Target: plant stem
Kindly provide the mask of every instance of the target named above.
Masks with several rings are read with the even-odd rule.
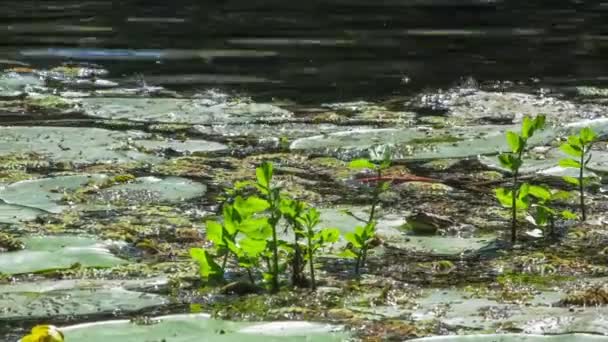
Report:
[[[248,267],[246,268],[248,275],[249,279],[252,285],[255,285],[255,281],[252,274],[251,270],[252,269]]]
[[[358,250],[360,251],[358,252],[355,267],[355,274],[358,276],[360,273],[360,266],[362,255],[362,250]]]
[[[278,220],[276,217],[276,208],[273,211],[273,216],[271,221],[272,231],[273,247],[272,245],[273,252],[273,256],[272,279],[272,287],[271,292],[276,294],[279,290],[278,273],[278,255],[277,236],[276,227]]]
[[[511,234],[511,243],[514,244],[517,242],[517,207],[518,187],[519,165],[515,170],[513,176],[512,204],[512,211]],[[525,148],[525,144],[523,145],[518,153],[518,160],[519,164],[521,161],[523,152]]]
[[[307,240],[308,244],[308,253],[309,263],[311,278],[311,287],[314,292],[316,289],[316,284],[314,268],[313,252],[312,247],[312,238],[311,240],[312,231],[309,229]]]
[[[222,270],[225,270],[226,266],[229,253],[227,251],[226,254],[224,256],[222,263]]]
[[[581,217],[582,221],[586,221],[586,212],[584,194],[584,180],[583,176],[584,164],[584,160],[586,149],[585,151],[585,146],[583,145],[581,157],[580,161],[579,178],[579,185],[580,199],[581,213]]]

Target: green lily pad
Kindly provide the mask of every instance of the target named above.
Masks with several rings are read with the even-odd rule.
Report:
[[[17,182],[0,188],[0,199],[7,203],[33,209],[37,209],[53,213],[59,213],[67,207],[66,204],[60,203],[64,190],[75,190],[89,183],[100,184],[104,182],[108,177],[104,175],[96,174],[94,175],[77,175],[53,177]]]
[[[604,336],[581,334],[571,334],[547,336],[539,335],[509,334],[480,334],[476,335],[446,336],[431,337],[411,340],[411,342],[490,342],[488,341],[497,342],[570,342],[574,341],[579,342],[595,342],[608,341],[608,337]]]
[[[381,160],[387,151],[393,160],[423,160],[432,159],[463,158],[486,154],[495,154],[507,150],[508,146],[505,139],[505,132],[509,130],[518,130],[519,126],[470,126],[425,131],[413,128],[401,129],[372,129],[347,131],[299,139],[293,142],[289,148],[294,151],[328,155],[344,159],[350,159],[362,157]],[[529,142],[530,146],[542,145],[551,141],[555,133],[552,129],[547,129],[536,134]]]
[[[44,213],[44,211],[33,208],[30,208],[22,206],[9,204],[0,204],[0,223],[5,223],[12,224],[35,219],[39,215]]]
[[[161,158],[148,154],[140,152],[128,146],[128,142],[134,139],[147,137],[143,133],[114,131],[96,128],[66,127],[32,127],[6,126],[0,128],[0,155],[27,153],[36,153],[47,157],[53,162],[60,162],[77,164],[108,163],[122,163],[142,161],[147,162],[158,162]]]
[[[81,98],[80,103],[85,114],[95,117],[110,119],[124,119],[136,121],[150,122],[202,124],[235,123],[250,123],[260,121],[264,122],[273,121],[282,121],[293,117],[290,112],[270,104],[262,104],[246,101],[234,101],[230,102],[214,99],[183,99],[161,98]]]
[[[92,196],[92,203],[100,203],[108,204],[125,203],[130,205],[148,203],[176,203],[199,197],[205,194],[207,187],[203,184],[185,178],[175,177],[160,178],[154,177],[141,177],[130,183],[117,185],[101,190],[96,194]]]
[[[68,268],[78,263],[83,266],[109,267],[126,263],[126,261],[118,258],[108,251],[106,243],[90,238],[71,236],[42,236],[38,237],[30,237],[20,238],[26,247],[24,250],[0,253],[0,273],[11,274],[16,274],[27,273],[52,269]]]
[[[132,143],[147,150],[163,152],[164,151],[173,151],[184,154],[218,152],[224,152],[228,151],[228,146],[215,142],[203,140],[187,140],[183,141],[171,140],[166,141],[160,140],[137,140]]]
[[[0,319],[15,320],[36,318],[48,320],[60,315],[81,316],[87,315],[119,312],[123,313],[136,312],[146,308],[168,304],[169,300],[159,295],[140,292],[140,288],[145,288],[167,282],[159,279],[148,279],[144,280],[124,280],[120,281],[104,280],[66,280],[38,281],[34,283],[19,283],[7,285],[0,285],[0,308],[12,308],[8,310],[0,310]]]
[[[208,315],[202,314],[191,314],[160,317],[139,325],[125,320],[93,323],[61,328],[67,340],[72,341],[105,342],[105,341],[124,342],[159,341],[164,340],[174,342],[207,341],[249,341],[253,342],[304,341],[319,342],[344,341],[348,336],[334,326],[319,323],[301,322],[284,322],[262,323],[233,322],[210,319]]]

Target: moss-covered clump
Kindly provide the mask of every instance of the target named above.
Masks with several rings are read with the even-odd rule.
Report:
[[[24,249],[24,243],[20,241],[20,240],[9,234],[0,232],[0,252],[4,252],[8,251],[9,252]]]
[[[569,294],[563,299],[560,302],[560,304],[565,305],[592,306],[608,305],[608,286],[594,286],[596,287],[589,288],[582,290],[576,291]]]

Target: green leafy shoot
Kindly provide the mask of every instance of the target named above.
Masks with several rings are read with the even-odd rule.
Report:
[[[596,133],[591,128],[587,127],[580,130],[579,135],[573,135],[568,137],[567,141],[560,146],[561,151],[562,151],[570,157],[559,160],[559,166],[566,168],[573,168],[578,169],[578,177],[565,176],[563,177],[564,181],[578,187],[580,199],[581,220],[585,221],[587,216],[585,201],[585,185],[589,182],[588,178],[584,177],[584,172],[592,157],[591,148],[593,144],[597,139]]]
[[[320,221],[320,213],[314,208],[309,208],[298,220],[305,229],[304,233],[307,243],[307,258],[311,279],[311,287],[314,291],[316,288],[316,283],[314,265],[315,255],[319,249],[326,247],[327,245],[335,243],[340,238],[340,231],[336,228],[327,228],[319,230],[315,229]]]
[[[560,200],[567,200],[570,196],[570,192],[553,190],[545,186],[537,185],[532,185],[529,190],[529,194],[534,200],[533,207],[536,209],[533,215],[534,222],[537,226],[549,228],[549,232],[545,234],[554,238],[556,234],[555,229],[555,222],[558,217],[568,220],[576,219],[577,215],[567,210],[559,211],[553,207],[553,202]]]
[[[528,140],[533,136],[535,132],[543,129],[545,125],[545,115],[538,115],[536,118],[524,117],[520,134],[510,131],[506,133],[506,140],[510,150],[508,153],[501,153],[498,157],[499,163],[511,172],[512,178],[512,184],[510,189],[499,188],[495,190],[495,195],[500,204],[504,207],[511,208],[511,243],[517,242],[517,216],[520,211],[528,208],[528,197],[529,185],[519,183],[519,175],[520,169],[523,163],[523,156],[527,148]]]

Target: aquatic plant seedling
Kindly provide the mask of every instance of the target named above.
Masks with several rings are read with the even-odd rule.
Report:
[[[560,166],[568,168],[575,168],[579,170],[578,177],[574,177],[564,176],[563,179],[567,182],[577,186],[580,194],[580,200],[581,220],[585,221],[587,216],[585,202],[584,189],[589,180],[588,178],[584,177],[584,171],[592,156],[591,151],[592,144],[596,141],[597,136],[591,128],[587,127],[581,130],[578,135],[573,135],[568,137],[567,141],[560,146],[561,151],[577,159],[570,158],[566,158],[559,161]]]
[[[207,239],[214,243],[214,251],[212,255],[209,250],[198,248],[191,248],[190,253],[191,257],[199,263],[200,275],[205,280],[222,280],[227,261],[230,255],[234,256],[240,266],[246,269],[251,282],[255,282],[252,273],[252,267],[258,265],[258,260],[266,249],[267,239],[270,235],[270,228],[267,217],[256,217],[255,214],[263,212],[268,208],[267,202],[257,196],[251,196],[245,199],[237,195],[233,204],[225,204],[222,211],[223,223],[211,220],[206,222]],[[221,265],[215,261],[219,258],[223,259]]]
[[[390,185],[390,181],[383,181],[383,172],[390,167],[391,163],[389,150],[385,152],[383,160],[379,164],[374,163],[367,159],[355,159],[349,163],[349,168],[354,169],[369,169],[376,173],[375,177],[378,181],[372,191],[372,201],[368,218],[365,221],[365,226],[356,227],[355,232],[344,235],[350,243],[341,255],[347,258],[352,258],[356,260],[355,267],[355,274],[359,276],[361,267],[364,267],[368,251],[371,246],[372,242],[376,240],[376,224],[377,208],[380,202],[380,195],[388,189]],[[360,220],[360,218],[354,217]]]
[[[298,218],[298,220],[304,228],[303,234],[306,238],[307,246],[306,250],[307,262],[308,260],[311,279],[311,287],[313,291],[316,289],[316,282],[314,268],[314,256],[317,251],[329,244],[335,243],[339,239],[340,233],[339,229],[335,228],[327,228],[316,231],[315,227],[320,223],[320,213],[314,208],[310,208]]]
[[[305,264],[303,261],[304,257],[300,241],[304,238],[304,231],[302,224],[299,220],[307,205],[304,202],[296,200],[284,196],[281,200],[281,207],[280,209],[283,216],[292,230],[294,238],[291,248],[292,252],[289,258],[291,262],[292,274],[292,283],[294,286],[304,284],[305,282],[303,271]]]
[[[545,186],[535,185],[530,185],[527,193],[537,200],[535,202],[532,206],[536,209],[533,216],[536,225],[542,227],[548,227],[549,229],[548,235],[552,237],[556,236],[555,227],[555,221],[557,217],[561,217],[567,220],[576,219],[577,215],[568,210],[559,211],[551,206],[552,202],[558,200],[564,200],[570,198],[570,193],[563,191],[553,190]],[[545,230],[545,237],[547,236],[547,232]]]
[[[510,191],[500,187],[494,190],[497,198],[503,206],[511,208],[511,242],[514,244],[517,240],[517,224],[518,204],[527,206],[527,193],[522,193],[529,188],[519,183],[519,172],[523,162],[523,155],[527,148],[527,142],[533,135],[535,131],[543,129],[545,124],[545,115],[539,115],[533,119],[528,117],[524,117],[520,134],[510,131],[506,132],[506,138],[511,151],[508,153],[501,153],[498,157],[500,164],[510,170],[512,175],[512,185]],[[505,199],[506,196],[510,196],[510,205]]]

